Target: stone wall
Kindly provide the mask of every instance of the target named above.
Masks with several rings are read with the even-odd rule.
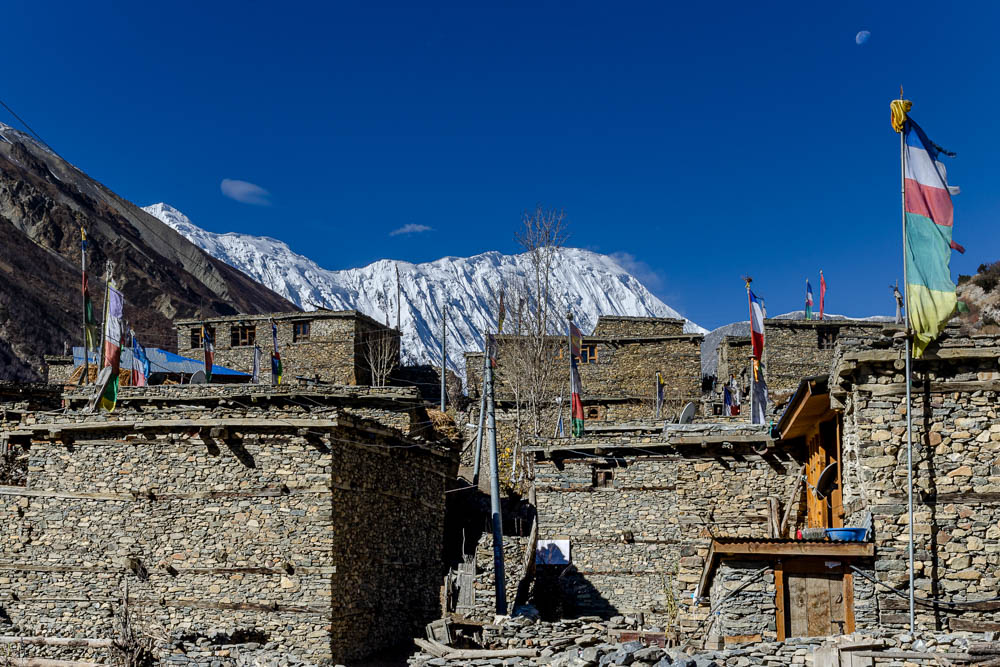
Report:
[[[0,561],[5,566],[3,611],[14,627],[5,634],[93,637],[113,637],[112,617],[127,579],[131,613],[168,631],[196,638],[229,629],[259,636],[273,651],[314,662],[352,659],[411,636],[438,614],[445,490],[456,469],[456,455],[448,443],[409,440],[402,431],[386,426],[413,412],[405,404],[400,412],[369,390],[338,388],[325,397],[314,392],[312,409],[288,400],[291,387],[272,397],[260,387],[183,386],[123,390],[114,414],[40,413],[6,433],[11,439],[31,441],[27,487],[0,487]],[[365,410],[386,415],[378,422],[360,417]],[[59,648],[59,657],[79,657],[83,652]],[[358,403],[358,395],[368,393],[369,409]]]
[[[605,316],[599,316],[592,335],[596,337],[641,337],[679,335],[684,333],[683,328],[686,320],[675,318],[635,317],[623,316]]]
[[[914,360],[912,413],[915,498],[916,595],[955,601],[974,601],[995,597],[1000,569],[1000,420],[997,413],[1000,391],[1000,338],[993,336],[962,337],[951,335],[922,359]],[[877,557],[875,575],[882,584],[898,588],[907,587],[907,488],[904,360],[901,341],[878,337],[848,341],[839,349],[831,383],[834,400],[844,407],[844,501],[849,525],[860,525],[868,511],[872,514]],[[875,595],[855,595],[857,626],[861,630],[877,622],[894,629],[908,626],[907,602],[880,588]],[[940,629],[981,620],[1000,621],[1000,611],[964,609],[961,615],[917,605],[917,622],[921,628]]]
[[[279,314],[260,316],[249,315],[205,320],[204,324],[215,329],[215,364],[248,373],[252,372],[254,345],[232,346],[232,330],[242,326],[254,327],[254,343],[261,348],[261,382],[267,384],[271,382],[271,355],[273,348],[269,318],[273,317],[278,329],[278,342],[284,381],[288,382],[299,376],[336,384],[369,385],[373,381],[368,361],[370,340],[388,334],[387,340],[395,357],[393,367],[399,366],[399,334],[356,311],[317,311],[309,313]],[[200,359],[201,347],[192,348],[192,331],[201,329],[202,321],[184,320],[176,322],[179,354]],[[296,340],[295,325],[309,322],[309,338]]]
[[[758,635],[766,641],[773,641],[777,638],[776,615],[776,593],[774,572],[769,561],[727,560],[721,561],[716,571],[710,590],[710,607],[719,611],[706,630],[705,634],[723,637],[744,637]]]
[[[691,604],[712,536],[768,537],[767,496],[787,498],[804,452],[781,451],[760,456],[745,442],[734,441],[730,447],[663,447],[662,435],[616,436],[602,440],[595,437],[578,439],[561,451],[552,450],[533,463],[540,539],[570,539],[574,573],[562,575],[564,591],[572,589],[578,602],[574,613],[607,615],[644,612],[649,623],[676,627],[683,632],[695,629],[708,610]],[[805,511],[796,503],[789,523],[794,531]],[[604,444],[604,455],[585,455],[598,443]],[[604,487],[598,476],[610,473]]]
[[[888,327],[898,331],[896,325],[879,322],[869,322],[853,320],[800,320],[766,319],[765,324],[765,343],[767,366],[766,375],[771,402],[781,404],[789,398],[803,378],[818,375],[824,375],[829,372],[837,339],[873,333]]]

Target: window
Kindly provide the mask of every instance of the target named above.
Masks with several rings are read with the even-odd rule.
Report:
[[[596,363],[598,357],[596,344],[585,344],[581,346],[580,361],[583,364]]]
[[[246,346],[251,346],[255,344],[255,338],[256,326],[240,324],[231,327],[231,347]]]
[[[836,341],[838,332],[836,328],[831,327],[817,328],[817,345],[819,350],[831,350],[834,348]]]
[[[595,406],[591,406],[586,409],[586,420],[600,420],[600,411],[599,407]]]
[[[311,321],[299,321],[297,322],[293,322],[293,342],[300,342],[309,340],[311,331]]]
[[[595,488],[613,488],[614,473],[613,469],[607,468],[602,468],[594,467],[593,471],[592,486]]]
[[[203,347],[202,327],[191,328],[191,334],[190,343],[191,349],[196,349]],[[215,340],[215,327],[206,327],[212,340]]]

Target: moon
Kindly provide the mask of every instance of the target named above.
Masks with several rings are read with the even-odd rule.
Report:
[[[865,44],[868,40],[870,36],[870,31],[866,30],[860,30],[856,35],[855,40],[857,45],[861,45]]]

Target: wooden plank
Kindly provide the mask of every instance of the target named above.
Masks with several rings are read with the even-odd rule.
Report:
[[[792,509],[795,504],[795,500],[798,496],[798,492],[802,485],[806,470],[805,463],[800,469],[787,499],[785,511],[781,521],[779,532],[779,537],[785,537]]]
[[[790,541],[782,543],[752,542],[740,543],[721,543],[716,545],[715,549],[719,556],[750,555],[799,556],[828,556],[841,558],[856,557],[874,557],[874,544],[866,542],[816,542]]]
[[[331,489],[325,486],[288,488],[267,488],[249,492],[223,491],[206,491],[181,494],[173,493],[158,493],[153,489],[154,500],[150,500],[144,492],[124,494],[67,492],[39,490],[16,486],[0,486],[0,496],[10,496],[94,500],[120,501],[131,502],[139,500],[150,502],[173,500],[205,500],[225,498],[237,498],[276,497],[284,495],[331,495]]]
[[[110,639],[80,638],[71,638],[36,636],[23,637],[13,636],[0,636],[0,644],[7,645],[55,646],[70,647],[111,648],[114,642]]]
[[[804,575],[805,585],[807,624],[807,636],[824,636],[838,634],[832,629],[831,614],[831,604],[828,578],[822,575]]]
[[[774,569],[775,592],[776,608],[776,628],[778,641],[783,641],[787,638],[786,627],[787,608],[785,591],[786,585],[782,560],[778,560],[775,564]]]
[[[880,658],[887,660],[922,659],[927,660],[945,659],[954,660],[968,660],[972,657],[967,653],[945,652],[938,653],[932,652],[900,651],[852,651],[851,655],[859,657]]]
[[[777,538],[781,537],[780,530],[780,524],[778,504],[779,502],[777,498],[773,497],[767,497],[768,507],[768,521],[770,537]]]
[[[789,635],[793,637],[803,637],[809,635],[808,618],[808,604],[807,581],[804,575],[797,573],[789,573],[787,578],[788,590],[788,599]]]
[[[975,619],[977,620],[955,618],[949,618],[948,623],[949,629],[953,631],[984,632],[1000,632],[1000,622],[993,622]]]
[[[855,632],[854,597],[854,592],[853,573],[845,568],[842,586],[843,586],[844,604],[844,617],[846,628],[845,633],[848,634]]]
[[[1000,391],[1000,381],[957,381],[953,382],[932,382],[929,389],[929,393],[967,392],[982,391]],[[870,392],[872,396],[885,396],[904,395],[906,390],[904,382],[889,384],[860,384],[854,386],[854,391]],[[915,387],[913,391],[920,392],[925,391],[924,387]]]

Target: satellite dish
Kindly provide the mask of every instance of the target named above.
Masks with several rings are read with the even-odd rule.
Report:
[[[197,370],[191,377],[188,384],[207,384],[207,379],[204,370]]]
[[[692,402],[688,402],[682,410],[678,420],[678,424],[691,424],[694,418],[696,411],[696,405]]]
[[[836,476],[837,463],[835,462],[827,466],[821,473],[814,489],[814,495],[821,500],[827,497],[832,491],[836,483]]]

